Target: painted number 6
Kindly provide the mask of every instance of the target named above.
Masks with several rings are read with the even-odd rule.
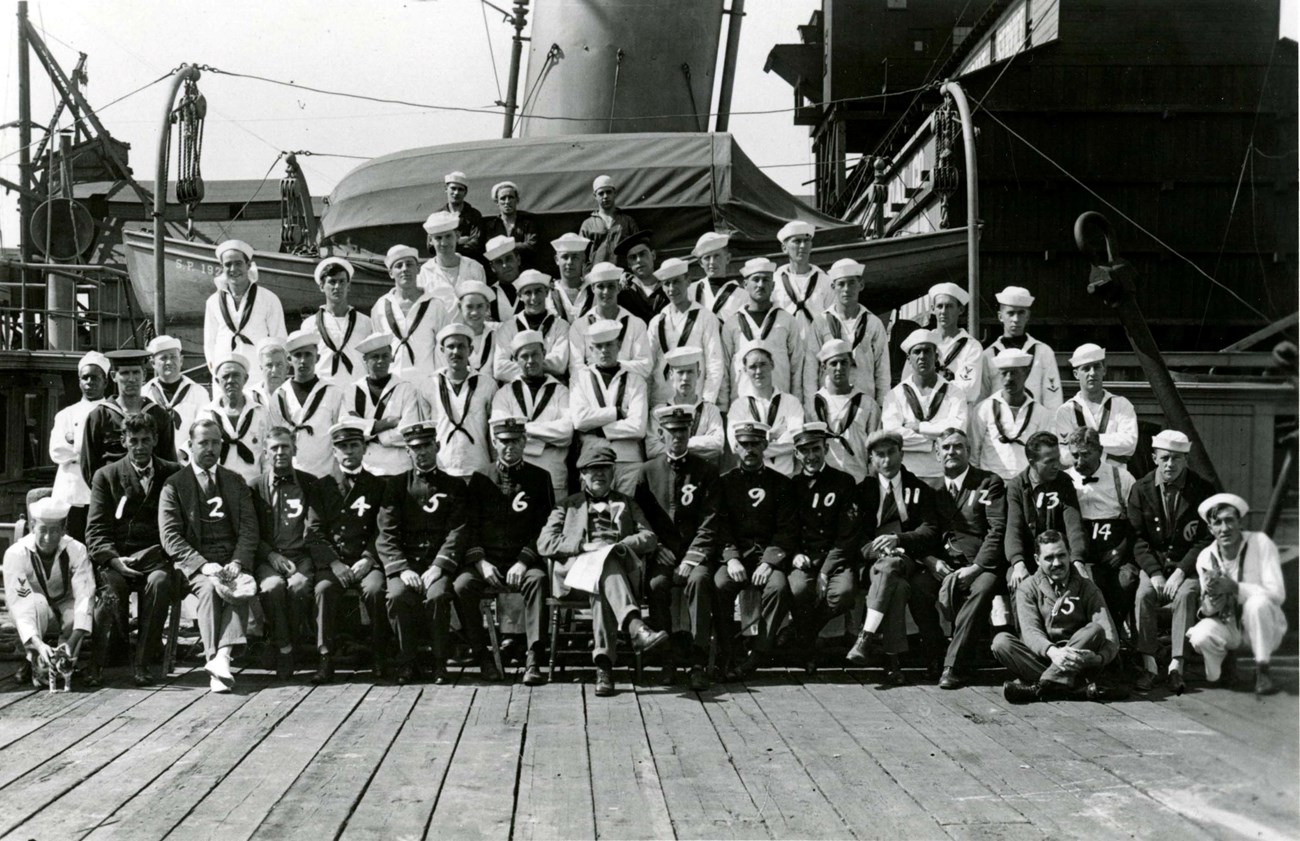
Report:
[[[528,503],[526,499],[526,492],[520,491],[515,496],[512,502],[512,510],[516,512],[522,512],[528,510]]]

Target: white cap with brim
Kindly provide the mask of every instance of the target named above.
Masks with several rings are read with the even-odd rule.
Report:
[[[764,441],[768,440],[771,427],[765,423],[758,421],[743,420],[732,424],[730,428],[732,435],[737,441],[758,440]]]
[[[436,339],[439,346],[447,339],[456,336],[462,336],[472,343],[473,337],[473,333],[470,327],[462,323],[454,322],[442,328],[437,334]]]
[[[146,348],[147,352],[152,356],[167,351],[173,351],[181,352],[183,349],[180,339],[167,335],[160,335],[149,341]]]
[[[836,358],[843,356],[847,356],[852,359],[853,349],[851,344],[845,340],[832,338],[827,340],[818,351],[817,358],[819,362],[824,363]]]
[[[618,340],[619,335],[622,331],[622,324],[618,321],[605,319],[594,322],[587,328],[587,339],[590,344],[599,344]]]
[[[701,348],[693,346],[682,346],[669,351],[664,355],[665,363],[672,368],[682,368],[699,365],[703,359],[703,352]]]
[[[328,432],[331,443],[339,443],[347,440],[364,439],[369,435],[372,422],[358,417],[349,416],[330,426]]]
[[[618,281],[622,276],[622,271],[619,267],[612,263],[606,262],[599,262],[585,275],[584,280],[589,284],[593,284],[601,282]]]
[[[523,330],[515,334],[511,341],[510,345],[512,353],[516,353],[524,347],[535,344],[544,347],[545,345],[545,337],[542,332],[534,330]]]
[[[314,278],[318,287],[322,286],[325,277],[331,267],[336,266],[342,268],[346,273],[350,281],[354,277],[355,271],[354,267],[348,260],[338,257],[328,257],[318,263],[314,271]]]
[[[1031,307],[1035,301],[1035,297],[1029,293],[1027,289],[1015,286],[1010,286],[1005,288],[994,296],[999,304],[1007,306],[1026,308]]]
[[[997,370],[1004,370],[1014,368],[1026,368],[1032,365],[1034,357],[1022,350],[1013,348],[1004,350],[998,353],[992,362]]]
[[[71,506],[64,502],[58,501],[51,497],[47,497],[37,501],[30,506],[30,517],[33,522],[37,521],[52,524],[62,522],[67,519]]]
[[[1087,365],[1105,361],[1106,353],[1102,347],[1093,343],[1085,343],[1077,348],[1073,353],[1069,361],[1072,366],[1077,368]]]
[[[1189,453],[1191,449],[1191,443],[1189,437],[1180,431],[1174,430],[1163,430],[1152,438],[1152,448],[1177,453]]]
[[[934,332],[924,329],[918,329],[913,331],[900,343],[900,347],[905,354],[910,353],[912,349],[920,345],[928,344],[937,349],[939,345],[939,338]]]
[[[492,238],[487,242],[484,254],[484,256],[488,261],[497,259],[515,251],[517,246],[516,240],[511,236],[505,235],[501,235]]]
[[[936,299],[940,296],[946,296],[950,297],[960,305],[966,306],[970,300],[968,291],[954,283],[946,282],[932,286],[929,290],[928,294],[932,299]]]
[[[78,373],[88,365],[99,367],[106,375],[111,369],[111,365],[107,357],[103,354],[97,351],[89,351],[78,361]]]
[[[659,268],[654,273],[655,277],[661,281],[665,281],[686,275],[689,270],[689,264],[685,261],[678,258],[668,258],[661,263]]]
[[[391,246],[387,252],[384,259],[386,268],[391,269],[395,263],[404,258],[412,258],[419,260],[420,256],[419,252],[413,247],[402,244]]]
[[[772,261],[764,257],[757,257],[746,261],[740,268],[741,277],[748,278],[756,274],[774,274],[777,268],[776,264]]]
[[[828,271],[828,277],[832,282],[842,278],[847,278],[862,277],[865,271],[865,266],[859,262],[850,258],[843,258],[835,262]]]
[[[458,228],[460,220],[459,214],[446,211],[436,211],[427,218],[422,227],[429,236],[454,231]]]
[[[355,348],[363,357],[370,353],[385,349],[391,350],[393,336],[387,333],[373,333],[356,344]]]
[[[792,220],[784,225],[778,232],[777,237],[778,241],[783,243],[788,239],[795,236],[814,236],[815,232],[815,227],[810,223],[800,220]]]
[[[574,233],[565,233],[550,243],[556,254],[585,252],[591,244],[591,240]]]
[[[550,287],[551,283],[551,278],[544,273],[533,269],[523,271],[512,283],[517,292],[521,292],[525,289],[534,286]]]
[[[726,234],[711,232],[705,232],[697,241],[692,252],[693,256],[702,257],[729,247],[730,237]]]
[[[300,350],[307,349],[318,350],[320,339],[319,333],[310,329],[299,329],[290,334],[284,345],[287,352],[291,354]]]
[[[1225,504],[1235,508],[1239,517],[1244,518],[1250,511],[1249,505],[1245,499],[1235,494],[1229,493],[1217,493],[1203,500],[1198,507],[1198,515],[1207,522],[1214,511]]]
[[[250,363],[248,359],[240,353],[233,351],[228,351],[217,356],[212,367],[214,374],[219,373],[221,369],[224,365],[231,364],[239,366],[247,376],[251,368]]]

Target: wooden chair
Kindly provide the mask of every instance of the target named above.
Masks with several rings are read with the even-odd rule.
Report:
[[[555,595],[553,586],[556,579],[555,559],[547,558],[548,580],[549,584],[545,604],[549,614],[549,649],[548,676],[556,674],[557,658],[560,650],[561,622],[561,614],[564,614],[568,628],[564,633],[571,637],[580,637],[584,640],[591,640],[590,620],[587,620],[584,628],[580,630],[573,628],[579,613],[591,610],[590,595],[580,591],[571,591],[563,596]],[[634,658],[634,672],[636,682],[641,683],[643,666],[641,652],[632,651]],[[580,649],[583,654],[589,654],[589,649],[584,646]],[[643,603],[642,610],[647,609]]]

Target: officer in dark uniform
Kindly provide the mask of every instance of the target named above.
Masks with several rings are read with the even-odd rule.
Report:
[[[742,421],[732,425],[732,439],[736,442],[739,465],[721,475],[717,514],[711,521],[706,539],[722,548],[722,562],[714,576],[716,592],[715,614],[723,662],[732,662],[731,651],[740,632],[734,617],[736,601],[741,592],[751,586],[761,590],[758,632],[751,654],[725,675],[738,680],[752,675],[767,659],[772,649],[774,636],[789,612],[791,596],[786,576],[798,542],[798,525],[790,480],[764,463],[770,427],[759,421]]]
[[[447,682],[445,664],[449,631],[449,610],[453,597],[452,581],[471,539],[468,526],[468,486],[464,479],[448,475],[437,468],[437,424],[432,421],[418,421],[400,429],[415,467],[386,480],[383,504],[379,512],[376,549],[387,580],[388,614],[398,641],[397,682],[403,686],[421,675],[415,660],[421,627],[431,628],[421,617],[422,610],[430,613],[434,662],[432,679],[439,685]]]
[[[672,634],[672,592],[681,587],[689,617],[689,632],[673,637],[673,645],[668,649],[661,678],[662,686],[675,683],[678,658],[683,655],[689,665],[690,688],[700,692],[711,686],[706,670],[709,644],[713,629],[714,578],[717,550],[708,540],[715,530],[700,528],[717,511],[718,469],[706,459],[688,451],[694,416],[694,406],[668,405],[654,410],[665,451],[645,463],[635,497],[660,541],[655,560],[647,569],[651,626]]]
[[[809,422],[792,429],[794,443],[802,468],[791,479],[799,529],[798,552],[793,558],[788,576],[797,640],[804,653],[807,672],[816,670],[816,639],[822,628],[832,619],[847,611],[855,602],[857,591],[855,566],[859,535],[856,485],[849,474],[827,465],[828,438],[833,437],[825,422]]]
[[[319,666],[311,682],[318,684],[331,683],[334,676],[333,657],[336,634],[338,603],[344,589],[358,587],[371,624],[371,644],[375,675],[381,677],[385,673],[389,632],[384,607],[385,577],[376,552],[377,520],[385,489],[384,480],[362,468],[370,422],[349,417],[329,429],[334,462],[332,470],[316,482],[309,500],[305,537],[316,571],[314,592],[317,612]]]
[[[527,652],[523,682],[530,686],[542,685],[546,679],[538,667],[543,646],[542,629],[547,574],[544,560],[537,551],[537,538],[555,505],[550,473],[523,460],[528,419],[523,417],[498,417],[489,422],[498,458],[486,472],[473,472],[468,483],[473,506],[475,544],[467,551],[465,561],[454,582],[458,611],[473,650],[478,651],[481,673],[485,680],[502,679],[488,649],[481,607],[483,596],[494,591],[521,593],[523,597]]]

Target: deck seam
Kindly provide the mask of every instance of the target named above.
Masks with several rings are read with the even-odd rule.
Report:
[[[335,841],[339,839],[345,831],[352,817],[379,771],[396,741],[398,736],[408,723],[416,707],[424,697],[424,687],[420,687],[417,696],[407,712],[401,724],[395,729],[384,752],[353,800],[348,811],[334,834]]]
[[[428,838],[429,830],[454,759],[457,753],[474,704],[477,700],[478,688],[473,687],[470,702],[466,705],[464,714],[444,770],[433,797],[433,801],[422,832],[422,838]]]

